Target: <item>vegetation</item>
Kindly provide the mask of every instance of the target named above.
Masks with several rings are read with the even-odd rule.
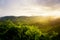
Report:
[[[58,29],[60,25],[59,24],[55,19],[56,23],[51,21],[48,23],[43,24],[41,23],[36,22],[38,23],[29,23],[25,24],[27,21],[25,23],[21,22],[22,23],[15,21],[15,22],[11,20],[3,20],[5,21],[1,21],[0,24],[0,40],[60,40],[60,31]],[[51,24],[54,23],[56,24]],[[58,27],[57,25],[58,23]],[[52,25],[53,25],[53,26],[52,27]],[[54,28],[53,29],[53,27],[54,27]]]
[[[59,40],[57,37],[58,33],[52,32],[51,34],[49,33],[43,33],[42,30],[41,32],[39,28],[38,30],[38,28],[34,26],[30,26],[21,24],[19,26],[14,24],[12,21],[4,21],[6,22],[1,22],[0,25],[0,40]]]

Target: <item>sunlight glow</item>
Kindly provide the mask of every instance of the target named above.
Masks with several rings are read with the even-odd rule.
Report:
[[[15,15],[20,16],[20,15],[24,16],[22,15],[29,16],[58,16],[56,17],[60,16],[60,10],[58,9],[56,9],[54,10],[48,7],[38,6],[29,6],[27,7],[22,7],[18,9],[14,10]]]

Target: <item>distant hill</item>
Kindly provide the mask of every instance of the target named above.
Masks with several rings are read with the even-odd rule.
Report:
[[[54,19],[54,18],[49,16],[49,17],[37,16],[29,16],[31,17],[25,16],[18,16],[20,17],[12,16],[6,16],[4,17],[0,17],[0,21],[3,21],[1,22],[8,20],[10,20],[16,24],[23,24],[32,25],[36,26],[44,32],[49,31],[56,31],[60,33],[59,29],[60,31],[60,18]]]
[[[30,16],[32,17],[24,16],[18,16],[20,17],[12,16],[3,16],[5,17],[0,17],[0,21],[10,20],[14,21],[18,20],[21,21],[25,21],[29,22],[27,21],[38,22],[44,22],[48,21],[52,19],[51,17],[47,17],[39,16]]]

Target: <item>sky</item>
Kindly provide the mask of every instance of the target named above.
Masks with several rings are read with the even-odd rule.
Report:
[[[0,17],[3,16],[60,16],[60,0],[0,0]]]

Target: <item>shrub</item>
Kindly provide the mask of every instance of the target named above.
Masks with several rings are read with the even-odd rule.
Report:
[[[41,30],[34,26],[22,25],[21,24],[20,25],[16,25],[12,21],[5,21],[5,22],[0,23],[0,40],[57,40],[57,37],[56,36],[57,36],[57,33],[56,32],[52,32],[51,34],[50,33],[42,33],[42,31],[40,31]],[[56,38],[55,37],[56,37]]]

